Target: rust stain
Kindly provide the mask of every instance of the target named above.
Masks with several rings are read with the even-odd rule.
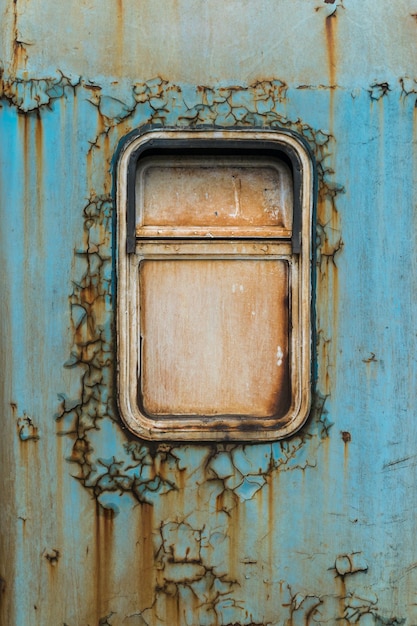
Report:
[[[43,555],[44,557],[48,562],[51,566],[55,566],[58,562],[61,555],[59,550],[58,550],[54,548],[49,549],[49,548],[44,550]]]
[[[43,156],[43,148],[44,144],[43,137],[43,127],[41,118],[39,113],[36,117],[35,126],[35,151],[37,174],[37,183],[39,187],[42,182],[42,176]]]
[[[110,170],[110,166],[112,157],[112,148],[110,140],[108,133],[104,135],[103,148],[103,156],[104,162],[107,166]],[[104,184],[104,192],[106,195],[111,193],[112,182],[110,177],[106,177]]]
[[[267,479],[267,510],[268,520],[267,531],[268,553],[268,560],[269,576],[272,578],[275,574],[274,570],[276,561],[275,541],[274,540],[277,522],[277,496],[280,492],[280,481],[281,477],[279,472],[276,472],[273,476],[269,475]]]
[[[38,431],[38,429],[34,424],[32,419],[24,413],[22,417],[17,418],[17,426],[19,438],[22,441],[38,441],[40,438]]]
[[[344,443],[347,443],[351,441],[351,434],[347,431],[341,431],[341,433],[342,439]]]
[[[368,91],[370,95],[371,100],[377,101],[386,96],[387,96],[391,89],[388,82],[376,82],[371,84]]]
[[[30,119],[27,115],[18,118],[19,129],[20,129],[23,135],[23,167],[24,171],[25,193],[25,207],[27,206],[29,199],[28,193],[30,192],[27,189],[29,182],[30,171],[29,167],[30,161],[30,139],[29,135],[30,125]],[[23,125],[23,129],[21,128]]]
[[[96,594],[96,609],[98,617],[110,607],[102,605],[109,603],[109,599],[112,595],[112,582],[111,578],[113,570],[113,544],[114,538],[113,534],[114,514],[111,509],[105,509],[96,503],[96,517],[95,540],[94,544],[96,552],[95,558]]]
[[[140,543],[141,571],[144,577],[138,580],[139,589],[138,589],[141,600],[143,606],[150,606],[154,599],[154,520],[154,507],[147,503],[143,503],[138,513],[137,521],[138,535],[138,543]]]
[[[13,0],[13,25],[12,29],[13,33],[12,46],[12,54],[11,69],[14,74],[18,71],[26,67],[28,58],[26,47],[28,44],[20,40],[20,37],[18,25],[18,0]]]
[[[345,478],[347,478],[347,473],[349,457],[349,443],[351,442],[352,436],[351,438],[351,433],[347,431],[342,431],[341,434],[342,440],[344,444],[344,466]]]
[[[28,57],[25,45],[21,42],[15,39],[13,44],[14,50],[12,66],[13,71],[17,72],[16,71],[23,67],[26,67]]]
[[[331,14],[326,17],[325,22],[325,29],[326,47],[329,82],[329,125],[330,133],[333,133],[334,123],[335,97],[336,81],[337,53],[338,55],[337,42],[337,27],[338,23],[337,10],[337,5]]]
[[[23,183],[24,239],[25,247],[32,245],[35,239],[37,249],[42,251],[44,242],[42,223],[44,214],[43,181],[44,147],[43,127],[40,112],[18,116],[19,130],[22,136],[23,156]],[[30,255],[25,255],[25,262],[24,280],[26,281],[34,278]],[[30,289],[25,289],[23,293],[29,293]],[[31,192],[35,187],[35,195]]]
[[[338,620],[344,620],[345,616],[347,592],[345,577],[344,576],[340,576],[336,574],[336,578],[335,580],[337,591],[338,616]]]
[[[93,169],[93,154],[91,149],[87,152],[86,157],[86,180],[88,181],[88,185],[90,196],[94,196],[95,195],[95,191],[93,183],[93,179],[92,175]]]
[[[79,397],[69,398],[63,395],[58,415],[59,433],[73,439],[70,460],[77,468],[75,475],[96,500],[96,616],[105,622],[113,622],[108,600],[111,596],[111,572],[114,567],[113,532],[115,513],[100,506],[102,496],[111,492],[122,496],[129,495],[139,506],[137,522],[139,541],[137,549],[150,576],[138,583],[144,604],[168,624],[180,623],[184,616],[186,594],[190,591],[197,612],[201,610],[201,584],[211,591],[205,600],[214,626],[217,622],[216,607],[236,585],[232,571],[216,577],[211,566],[199,554],[193,576],[176,578],[171,553],[164,546],[155,557],[155,543],[158,532],[152,498],[172,492],[177,513],[184,511],[191,469],[180,464],[176,446],[146,444],[126,436],[118,454],[109,464],[99,463],[94,448],[94,436],[99,436],[101,420],[117,420],[117,412],[112,402],[113,360],[113,336],[105,331],[106,322],[111,314],[111,245],[113,201],[110,195],[110,174],[106,172],[101,194],[94,191],[97,177],[94,173],[96,164],[108,164],[118,137],[134,124],[134,115],[147,103],[152,108],[150,123],[160,120],[182,97],[180,87],[159,78],[134,86],[135,109],[124,108],[115,100],[104,100],[100,88],[89,85],[87,90],[98,98],[90,100],[97,110],[97,124],[87,157],[87,173],[91,194],[83,207],[84,227],[83,242],[74,254],[83,264],[83,272],[75,279],[69,299],[72,315],[74,343],[66,367],[80,369],[81,391]],[[265,125],[272,128],[285,126],[301,133],[312,146],[317,159],[320,197],[318,218],[321,254],[317,258],[319,289],[331,291],[331,278],[343,246],[336,209],[337,196],[343,189],[334,182],[334,171],[326,165],[334,144],[332,135],[312,128],[300,120],[292,122],[274,111],[275,104],[283,99],[286,87],[283,81],[259,81],[248,88],[236,86],[219,90],[202,86],[196,92],[197,103],[182,104],[182,124],[191,124],[223,119],[223,109],[230,125]],[[273,481],[281,471],[305,469],[315,465],[317,447],[328,438],[331,425],[324,406],[331,387],[330,336],[320,348],[326,350],[329,363],[324,395],[316,394],[310,419],[300,434],[277,445],[266,470],[254,471],[260,484],[246,498],[252,498],[268,484],[268,524],[273,527],[275,506]],[[239,563],[241,539],[238,528],[243,508],[240,504],[239,487],[247,476],[240,474],[233,460],[234,451],[244,450],[241,445],[217,444],[200,446],[206,480],[216,482],[215,508],[218,516],[226,521],[230,531],[227,539],[230,563]],[[221,452],[230,457],[233,481],[210,473],[208,458],[212,458]],[[302,464],[298,459],[298,452],[310,444]],[[201,508],[205,501],[197,490],[196,507]],[[307,599],[303,606],[308,613],[315,601]],[[152,574],[156,560],[158,564],[156,587]],[[187,554],[178,568],[189,566]],[[43,147],[42,135],[38,129],[38,146]],[[300,618],[301,612],[294,612],[294,625]],[[149,470],[146,479],[140,470],[145,467]],[[105,114],[113,110],[118,114],[114,118]],[[201,543],[202,528],[189,531],[199,533]],[[132,474],[132,467],[138,467],[137,474]]]
[[[96,122],[96,138],[92,141],[90,141],[90,147],[86,156],[86,178],[88,182],[88,186],[90,195],[92,197],[96,195],[95,188],[95,183],[93,174],[94,170],[93,150],[101,150],[102,146],[102,143],[99,138],[106,136],[106,127],[102,116],[98,114]],[[91,103],[97,105],[97,101],[95,97],[97,91],[93,91],[93,97],[90,101]],[[96,86],[94,86],[95,90]]]
[[[290,595],[289,614],[289,619],[285,622],[285,626],[297,626],[302,624],[308,626],[317,623],[315,618],[319,615],[318,609],[323,604],[323,600],[319,597],[313,594],[305,594],[298,592],[294,592],[289,586],[288,588]]]
[[[324,393],[329,394],[335,382],[334,375],[335,366],[338,354],[336,342],[333,338],[338,324],[338,313],[339,287],[337,261],[338,255],[343,251],[344,243],[342,239],[338,213],[336,207],[336,198],[338,194],[343,192],[343,188],[328,186],[320,181],[317,217],[317,226],[319,243],[317,249],[317,264],[318,268],[317,285],[317,297],[329,303],[327,311],[322,310],[323,319],[318,318],[318,345],[321,355],[319,362],[321,366],[321,377],[324,383]],[[325,333],[322,328],[330,329]],[[329,330],[332,334],[330,336],[326,335]],[[334,172],[331,168],[329,173]]]
[[[40,110],[38,111],[34,120],[34,137],[35,159],[34,165],[36,180],[36,202],[37,228],[36,232],[37,238],[37,244],[38,250],[43,250],[44,246],[44,230],[42,226],[44,219],[44,214],[45,208],[44,204],[43,187],[44,148],[44,142],[43,127]]]
[[[337,21],[336,12],[333,13],[325,18],[326,45],[328,61],[329,83],[331,87],[335,85],[336,66],[337,52],[336,42],[337,28]]]
[[[30,136],[31,118],[27,115],[18,117],[19,132],[22,136],[23,154],[23,207],[24,215],[23,219],[24,231],[23,233],[25,249],[29,249],[31,240],[33,236],[30,205],[32,200],[31,195],[31,145]],[[28,280],[30,267],[30,255],[25,255],[24,264],[24,276],[25,284]],[[31,291],[24,288],[24,296]]]
[[[276,505],[275,498],[275,480],[277,480],[277,489],[279,493],[279,473],[277,473],[277,477],[268,476],[268,482],[267,486],[268,490],[268,527],[269,537],[273,537],[273,531],[275,527],[276,520],[275,515],[275,509]]]
[[[368,383],[377,376],[377,365],[379,362],[379,360],[373,352],[370,352],[370,354],[368,358],[362,359],[362,362],[365,363],[366,369],[366,374],[368,382]]]
[[[22,416],[17,416],[17,410],[18,408],[16,403],[12,402],[11,401],[10,405],[12,413],[13,419],[16,420],[17,431],[20,440],[24,442],[27,441],[38,441],[40,437],[38,430],[38,427],[34,424],[33,418],[29,417],[24,411]]]
[[[242,520],[240,520],[240,507],[236,506],[231,512],[227,519],[228,529],[229,551],[229,557],[228,561],[229,565],[229,575],[235,579],[239,575],[239,563],[241,555],[240,548],[240,531]]]
[[[115,16],[115,32],[114,37],[117,44],[117,51],[115,55],[116,61],[115,67],[113,73],[116,76],[123,76],[123,65],[126,55],[125,44],[126,40],[125,25],[126,22],[124,12],[124,0],[117,0],[114,6]]]
[[[155,589],[156,609],[159,616],[163,615],[167,624],[182,624],[189,623],[190,614],[196,615],[202,610],[213,626],[219,623],[220,617],[217,607],[224,602],[231,601],[231,592],[237,584],[226,575],[217,574],[214,567],[203,558],[202,549],[204,528],[194,528],[187,521],[176,521],[161,522],[159,529],[159,548],[156,555],[156,563],[157,583]]]

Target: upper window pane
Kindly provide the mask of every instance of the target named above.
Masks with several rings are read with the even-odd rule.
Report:
[[[211,237],[234,236],[238,237],[257,236],[291,237],[293,197],[293,186],[290,168],[283,161],[273,158],[254,158],[250,156],[199,156],[187,157],[183,156],[167,157],[156,156],[142,159],[139,164],[136,181],[137,219],[137,237],[150,236],[156,237],[171,236],[202,236]]]

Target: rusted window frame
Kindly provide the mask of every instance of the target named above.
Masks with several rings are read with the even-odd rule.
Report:
[[[121,418],[132,433],[147,440],[169,440],[202,441],[213,440],[264,441],[280,439],[297,431],[308,417],[311,394],[311,244],[314,178],[313,160],[306,144],[299,136],[285,130],[229,129],[177,129],[145,128],[128,136],[122,144],[118,154],[116,180],[117,231],[117,360],[118,364],[117,395]],[[292,397],[290,413],[283,419],[239,418],[235,416],[215,418],[200,416],[194,418],[173,416],[161,419],[150,418],[140,411],[138,399],[138,386],[140,371],[140,343],[137,314],[140,307],[139,296],[138,266],[142,258],[158,258],[158,241],[140,241],[136,235],[136,173],[139,160],[145,156],[170,153],[189,154],[194,152],[210,151],[225,154],[275,155],[288,161],[292,170],[294,203],[292,233],[291,241],[256,238],[233,240],[235,250],[245,258],[253,257],[266,258],[260,247],[267,243],[269,259],[288,259],[291,279],[290,342]],[[228,257],[227,239],[207,242],[197,238],[187,242],[179,256],[204,254],[206,258]],[[169,248],[170,242],[165,240],[165,248]],[[250,243],[252,252],[248,252]]]

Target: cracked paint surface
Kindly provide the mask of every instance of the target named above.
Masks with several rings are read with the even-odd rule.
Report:
[[[90,452],[98,446],[89,442],[97,436],[102,418],[117,419],[111,385],[113,379],[112,342],[109,319],[112,303],[111,275],[112,269],[111,230],[112,196],[104,193],[90,197],[84,208],[84,245],[75,251],[79,260],[84,263],[84,273],[75,281],[70,301],[75,343],[65,367],[82,369],[82,395],[75,399],[62,396],[61,410],[57,417],[60,424],[60,434],[67,434],[75,440],[70,460],[81,467],[80,480],[98,495],[107,491],[130,492],[137,499],[148,499],[176,487],[175,473],[178,469],[174,446],[164,445],[151,454],[146,444],[125,443],[123,455],[95,462]],[[172,123],[172,114],[176,115],[177,123],[190,125],[206,123],[259,126],[268,122],[271,128],[283,126],[300,130],[314,147],[318,158],[320,193],[323,200],[330,199],[330,210],[335,211],[335,197],[343,189],[329,179],[332,172],[324,162],[331,137],[298,121],[294,124],[284,118],[277,110],[286,93],[285,84],[278,80],[256,83],[248,88],[238,87],[215,89],[206,87],[184,89],[159,78],[136,85],[132,88],[133,101],[129,105],[113,97],[95,94],[94,99],[87,99],[98,111],[101,129],[97,136],[90,140],[90,158],[102,157],[103,142],[119,139],[118,125],[125,131],[127,122],[138,115],[143,124]],[[202,457],[213,456],[207,466],[210,481],[225,479],[225,489],[233,492],[242,500],[250,498],[266,483],[265,474],[297,466],[303,469],[316,463],[305,451],[303,456],[296,454],[305,446],[314,449],[327,434],[329,426],[323,413],[324,399],[318,396],[313,413],[317,416],[306,441],[304,436],[262,447],[260,467],[256,467],[258,454],[256,446],[219,446],[210,446]],[[320,224],[320,230],[326,245],[321,246],[321,259],[333,259],[341,247],[339,243],[332,246],[324,224]],[[165,471],[174,474],[166,480],[154,469],[155,460]],[[228,463],[229,471],[220,466]]]
[[[71,81],[63,76],[16,88],[3,87],[7,105],[27,114],[37,104],[37,115],[47,116],[56,99],[84,99],[84,105],[96,117],[95,132],[87,137],[84,155],[90,190],[81,209],[83,235],[73,248],[75,262],[69,304],[73,343],[64,366],[78,381],[72,394],[58,389],[60,406],[55,416],[58,437],[71,442],[66,457],[74,477],[98,503],[99,547],[99,604],[112,610],[99,612],[98,623],[113,625],[125,623],[202,625],[255,624],[326,624],[337,618],[345,623],[401,624],[396,618],[380,617],[377,594],[368,595],[350,584],[351,574],[367,575],[367,560],[357,552],[328,556],[325,569],[337,572],[343,588],[338,591],[334,576],[328,576],[329,593],[303,591],[284,576],[291,573],[285,557],[282,576],[275,581],[273,563],[281,561],[269,538],[279,526],[273,486],[280,475],[293,475],[288,484],[301,485],[307,472],[316,472],[324,460],[333,420],[326,407],[331,397],[334,348],[328,321],[337,315],[337,302],[331,302],[329,310],[319,306],[316,316],[317,384],[310,420],[296,436],[271,444],[150,444],[130,437],[121,427],[114,399],[114,265],[111,160],[121,137],[138,125],[153,124],[190,126],[201,125],[289,128],[302,134],[313,150],[317,161],[318,197],[316,220],[316,295],[336,290],[339,258],[345,252],[337,203],[346,190],[335,176],[332,156],[336,143],[331,131],[317,129],[298,118],[290,120],[284,112],[288,102],[288,88],[282,80],[259,81],[252,85],[215,88],[175,85],[161,78],[134,84],[122,99],[78,78]],[[132,611],[119,602],[105,598],[108,572],[104,565],[109,548],[102,540],[108,536],[107,524],[114,526],[127,509],[132,517],[139,517],[144,530],[136,550],[148,577]],[[44,558],[57,569],[62,559],[59,547],[44,551]],[[254,609],[248,599],[255,593],[263,609]],[[31,426],[26,416],[20,426],[22,434]]]
[[[74,441],[69,461],[78,467],[76,476],[104,508],[117,515],[121,497],[128,495],[135,501],[153,506],[153,566],[156,572],[151,606],[141,609],[139,615],[144,624],[168,623],[174,613],[178,623],[193,625],[197,618],[200,624],[253,623],[254,615],[245,610],[245,594],[239,593],[242,585],[237,572],[229,573],[235,547],[232,529],[240,510],[249,501],[259,506],[257,499],[264,489],[269,490],[277,472],[314,470],[318,462],[319,449],[330,433],[331,425],[325,406],[327,395],[317,393],[309,423],[298,435],[274,444],[247,445],[215,444],[201,446],[161,444],[156,445],[130,440],[112,456],[100,456],[100,449],[107,444],[110,432],[119,427],[111,384],[114,376],[112,354],[114,340],[108,319],[112,309],[112,279],[111,218],[113,203],[105,185],[103,193],[90,196],[84,208],[84,243],[75,252],[85,270],[74,283],[70,301],[75,341],[66,367],[81,369],[81,395],[77,398],[62,396],[61,409],[57,416],[61,436],[65,434]],[[105,142],[115,145],[117,139],[138,122],[167,125],[174,118],[181,125],[207,124],[285,127],[298,130],[308,140],[316,155],[318,172],[317,251],[316,261],[320,288],[334,280],[333,273],[337,271],[337,256],[343,249],[336,204],[338,195],[344,191],[342,185],[334,181],[333,168],[328,164],[333,139],[330,133],[314,129],[298,120],[291,122],[280,111],[288,90],[282,81],[264,81],[247,87],[185,89],[157,78],[133,86],[130,101],[103,94],[97,88],[88,100],[98,113],[99,133],[89,140],[89,159],[101,158]],[[346,623],[358,621],[362,615],[376,615],[374,601],[360,600],[351,592],[340,609],[338,597],[304,596],[297,592],[288,603],[281,597],[281,613],[288,612],[287,624],[320,623],[320,616],[326,615],[326,622],[341,611]],[[338,556],[335,562],[336,571],[343,577],[355,571],[367,571],[356,557]],[[196,510],[182,506],[183,518],[170,517],[184,497],[200,504]],[[317,349],[326,351],[332,340],[324,339],[320,328],[317,337]],[[328,370],[325,389],[332,387]],[[264,531],[261,522],[257,531],[259,537]],[[115,614],[107,617],[110,623],[117,619]],[[224,555],[219,558],[219,545]]]
[[[416,353],[408,332],[416,318],[401,296],[416,287],[412,241],[412,167],[417,80],[411,72],[396,76],[379,72],[359,84],[348,84],[340,75],[341,47],[326,55],[326,79],[294,82],[279,71],[249,81],[188,83],[170,78],[168,73],[148,79],[113,80],[67,68],[37,75],[27,69],[31,51],[18,1],[14,3],[14,60],[3,64],[0,78],[1,116],[11,130],[4,142],[2,184],[14,213],[3,248],[3,273],[14,277],[7,285],[6,334],[7,369],[20,373],[6,388],[12,434],[5,453],[15,494],[6,511],[13,524],[14,555],[0,570],[0,606],[7,623],[36,625],[42,623],[160,626],[289,626],[339,624],[369,626],[411,626],[417,622],[415,584],[417,556],[408,538],[414,534],[414,437],[413,364],[405,375],[397,356]],[[114,310],[115,280],[113,160],[120,139],[136,128],[146,125],[285,128],[297,131],[307,140],[316,158],[318,197],[315,220],[315,384],[313,408],[307,424],[295,436],[272,444],[151,444],[135,439],[121,426],[114,398]],[[334,40],[351,14],[351,3],[323,1],[310,9],[323,24],[323,42]],[[395,219],[393,208],[401,197],[401,220]],[[10,545],[1,544],[2,554],[10,554]],[[397,272],[388,272],[395,257]],[[14,605],[13,596],[25,599]]]

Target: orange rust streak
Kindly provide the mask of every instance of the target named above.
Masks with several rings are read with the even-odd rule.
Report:
[[[326,206],[324,198],[324,194],[319,189],[319,194],[317,204],[317,213],[318,223],[321,224],[325,224],[326,222]]]
[[[111,161],[112,157],[112,153],[110,143],[109,135],[105,133],[103,145],[104,161],[108,166],[110,168]],[[105,183],[105,192],[106,194],[110,193],[111,189],[111,178],[106,176]]]
[[[111,585],[110,574],[112,570],[113,536],[113,518],[114,516],[113,511],[102,508],[98,502],[96,504],[96,530],[95,535],[96,565],[95,569],[96,575],[96,599],[97,621],[107,612],[108,607],[106,603],[111,596]]]
[[[105,135],[106,127],[102,115],[101,115],[97,105],[97,117],[96,142],[90,148],[87,154],[86,165],[86,172],[88,185],[91,197],[95,195],[94,173],[95,157],[97,156],[101,166],[103,157],[101,152],[102,146],[103,135]]]
[[[24,228],[24,241],[25,249],[28,249],[29,243],[31,240],[31,234],[28,220],[29,218],[29,212],[27,208],[30,202],[30,154],[31,150],[30,141],[30,121],[29,117],[25,115],[22,119],[20,115],[18,119],[20,134],[23,135],[23,192]],[[27,267],[29,263],[30,255],[25,255],[24,268],[25,279],[28,276]]]
[[[38,171],[38,173],[42,166],[43,160],[43,133],[42,122],[40,118],[37,118],[35,128],[35,146],[36,164]]]
[[[29,139],[29,125],[30,121],[28,116],[24,116],[22,121],[21,117],[18,118],[20,126],[23,122],[23,144],[24,154],[23,156],[24,160],[24,180],[27,180],[29,175],[29,168],[30,156],[29,152],[30,148]]]
[[[115,39],[117,43],[117,56],[118,62],[115,71],[115,76],[121,76],[124,74],[123,67],[123,60],[125,57],[124,45],[125,39],[125,34],[124,30],[125,24],[124,15],[123,0],[117,0],[115,8],[116,13],[115,20],[116,23],[115,28]]]
[[[336,586],[339,592],[338,594],[339,614],[340,619],[344,620],[346,615],[345,611],[346,607],[346,584],[344,578],[340,576],[336,576]]]
[[[339,286],[338,267],[333,263],[332,272],[332,333],[334,338],[333,343],[333,363],[336,367],[337,355],[338,355],[337,348],[337,344],[336,337],[337,339],[338,317]]]
[[[240,556],[239,545],[239,533],[240,523],[239,516],[240,510],[238,505],[231,511],[231,517],[228,518],[228,527],[229,549],[229,576],[234,579],[238,577],[239,573],[237,570]]]
[[[344,468],[345,472],[346,472],[348,468],[349,454],[349,445],[347,441],[345,441],[344,444]]]
[[[87,154],[86,159],[86,176],[88,183],[89,189],[91,194],[93,193],[92,182],[91,183],[92,179],[93,157],[93,153],[92,149],[90,149]]]
[[[153,506],[143,502],[139,508],[138,537],[138,541],[141,542],[140,557],[141,566],[140,569],[143,576],[138,577],[139,587],[139,595],[143,606],[148,606],[152,604],[154,591],[154,548],[153,541],[154,523]]]
[[[19,39],[18,20],[17,0],[13,0],[13,21],[12,34],[13,38],[12,43],[12,52],[11,56],[12,62],[11,61],[12,74],[16,74],[17,70],[26,67],[28,57],[25,46],[23,44]]]
[[[268,565],[269,571],[268,575],[272,578],[274,576],[275,550],[274,551],[275,543],[274,539],[277,522],[276,503],[276,493],[280,493],[280,472],[277,471],[267,475],[267,479],[268,517],[268,533],[267,537],[268,543]],[[263,495],[263,490],[261,490],[261,498]]]
[[[18,69],[25,68],[27,63],[28,57],[26,49],[23,44],[16,41],[14,41],[13,48],[13,58],[12,67],[15,75]]]
[[[336,43],[336,37],[337,21],[336,14],[334,13],[327,17],[325,21],[326,37],[326,44],[328,61],[329,79],[330,85],[331,87],[335,85],[336,59],[337,54]]]
[[[326,44],[328,64],[329,81],[330,91],[329,114],[329,122],[330,132],[333,133],[334,119],[334,95],[333,91],[336,86],[336,74],[337,52],[337,41],[336,37],[337,33],[337,21],[336,12],[327,17],[325,22],[326,38]]]
[[[180,596],[178,590],[175,585],[169,585],[169,583],[166,583],[165,602],[164,610],[165,614],[165,618],[164,623],[172,625],[182,624],[180,605]]]
[[[35,157],[36,179],[36,207],[38,230],[38,248],[39,250],[43,249],[43,230],[41,226],[45,209],[44,205],[43,188],[43,177],[44,155],[44,142],[42,121],[39,115],[35,121],[35,127],[34,131],[35,135]]]

